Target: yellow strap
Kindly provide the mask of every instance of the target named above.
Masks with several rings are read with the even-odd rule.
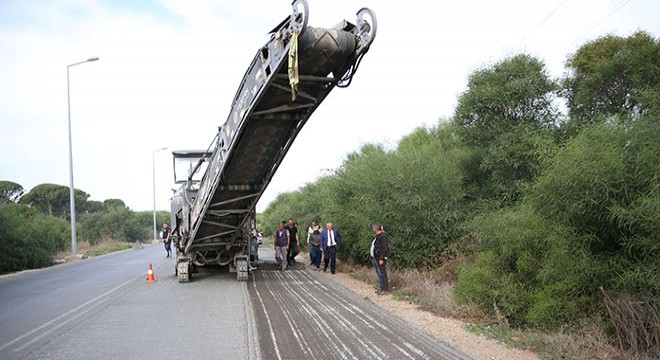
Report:
[[[297,87],[299,83],[298,58],[298,36],[297,29],[294,27],[291,39],[291,44],[289,52],[288,63],[288,70],[289,82],[291,87],[292,97],[292,101],[295,101],[297,96]]]

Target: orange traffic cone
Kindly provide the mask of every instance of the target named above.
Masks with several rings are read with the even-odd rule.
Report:
[[[150,283],[156,282],[153,271],[152,265],[150,262],[148,269],[147,278],[146,282],[152,282]]]

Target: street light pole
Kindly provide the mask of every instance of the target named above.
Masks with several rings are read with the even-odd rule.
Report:
[[[76,222],[75,203],[73,169],[72,142],[71,119],[70,93],[69,70],[71,67],[89,62],[93,62],[99,60],[98,56],[84,61],[71,64],[67,66],[67,90],[68,112],[68,135],[69,157],[69,166],[70,188],[70,198],[71,238],[72,256],[77,255]]]
[[[157,234],[156,213],[156,201],[155,180],[156,176],[155,169],[155,154],[158,152],[162,151],[167,150],[167,147],[166,147],[158,149],[152,151],[152,160],[153,182],[153,239],[157,241]]]

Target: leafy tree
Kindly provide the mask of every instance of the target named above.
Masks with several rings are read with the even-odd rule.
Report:
[[[91,244],[95,244],[104,239],[109,239],[121,241],[132,241],[144,239],[145,233],[145,229],[140,227],[134,213],[127,207],[115,206],[112,206],[100,212],[89,214],[81,227],[81,238],[87,241]]]
[[[92,200],[88,200],[86,203],[85,209],[87,213],[93,213],[98,212],[103,210],[103,202]]]
[[[540,171],[542,158],[553,151],[555,141],[554,126],[557,120],[557,110],[553,104],[558,86],[549,77],[542,62],[528,55],[521,54],[511,57],[492,66],[475,72],[470,76],[467,89],[459,98],[454,118],[457,133],[465,144],[471,148],[470,156],[466,157],[462,166],[466,174],[466,186],[469,196],[476,198],[495,198],[506,204],[512,203],[519,197],[524,186],[532,180]]]
[[[468,78],[468,89],[460,95],[454,116],[454,121],[457,126],[457,132],[468,145],[488,146],[495,142],[498,137],[511,131],[518,125],[529,125],[535,128],[550,128],[556,123],[556,110],[552,103],[556,96],[555,93],[558,87],[549,77],[542,62],[532,56],[521,54],[504,60],[490,67],[475,72]]]
[[[329,181],[333,180],[329,177],[325,177],[312,184],[306,184],[304,187],[297,191],[279,194],[265,211],[257,216],[258,228],[265,236],[272,236],[275,232],[280,222],[292,218],[298,223],[300,228],[301,244],[305,245],[307,227],[313,219],[324,225],[323,219],[329,219],[330,208],[334,202],[331,196],[324,194],[328,189],[327,185]]]
[[[605,36],[583,45],[567,62],[569,73],[564,82],[564,86],[571,118],[566,127],[571,134],[584,125],[601,123],[617,115],[621,120],[638,116],[657,104],[660,81],[660,41],[647,32],[638,32],[626,38],[612,35]]]
[[[123,200],[119,199],[108,199],[104,201],[103,202],[103,208],[107,210],[114,208],[125,208],[127,207]]]
[[[604,125],[585,129],[577,136],[549,162],[547,170],[534,185],[531,196],[541,212],[561,223],[568,224],[581,234],[593,236],[592,251],[615,251],[620,249],[619,239],[620,231],[615,220],[610,215],[612,206],[630,203],[633,190],[630,186],[630,172],[626,151],[628,137],[623,129],[609,125]]]
[[[153,211],[139,211],[133,213],[133,216],[139,229],[135,234],[139,234],[137,238],[132,240],[151,239],[153,236]],[[170,223],[170,213],[166,211],[157,211],[156,216],[156,224],[157,236],[160,237],[160,232],[162,228],[163,223]]]
[[[28,193],[22,196],[18,203],[29,205],[36,208],[48,215],[66,218],[70,218],[70,195],[69,188],[64,186],[53,184],[40,184],[31,189]],[[74,196],[76,203],[76,209],[84,211],[86,202],[90,195],[79,189],[75,189]]]
[[[10,181],[2,180],[0,183],[0,204],[13,203],[17,202],[22,195],[23,195],[24,191],[23,187],[19,184]]]

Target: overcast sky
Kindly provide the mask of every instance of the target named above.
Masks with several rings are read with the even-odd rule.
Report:
[[[94,200],[121,198],[134,210],[152,209],[152,155],[154,149],[205,149],[228,116],[231,102],[244,73],[259,47],[267,41],[267,32],[291,13],[290,0],[212,1],[146,0],[97,1],[93,0],[0,0],[0,179],[17,182],[27,189],[42,183],[69,184],[68,157],[66,65],[98,56],[101,60],[70,68],[75,186],[89,193]],[[552,77],[562,76],[564,59],[584,42],[609,33],[626,36],[639,29],[660,36],[660,2],[656,0],[478,0],[444,1],[308,0],[310,11],[309,25],[331,27],[343,19],[353,22],[360,7],[371,7],[378,16],[378,35],[349,89],[334,89],[301,132],[258,206],[260,212],[278,193],[293,190],[340,165],[345,156],[367,142],[393,144],[419,126],[431,126],[450,116],[471,72],[514,54],[526,52],[544,60]],[[168,210],[173,186],[171,151],[156,152],[157,209]]]

